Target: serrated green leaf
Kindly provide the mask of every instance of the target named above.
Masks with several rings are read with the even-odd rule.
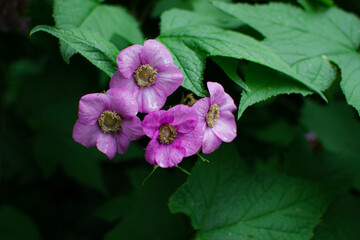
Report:
[[[329,201],[327,193],[315,184],[304,181],[297,178],[288,177],[281,174],[252,174],[244,169],[242,161],[234,151],[231,158],[224,156],[222,151],[217,151],[209,156],[210,164],[199,161],[192,171],[187,183],[176,191],[170,199],[169,206],[172,212],[176,213],[181,212],[187,214],[191,219],[192,225],[198,230],[197,239],[201,240],[220,239],[224,240],[231,239],[281,239],[308,240],[312,235],[312,230],[317,224]]]
[[[41,239],[39,231],[33,220],[21,212],[14,208],[9,206],[0,206],[0,239],[17,240],[27,239],[30,240],[37,240]]]
[[[314,236],[311,240],[357,240],[359,237],[360,215],[360,198],[347,194],[340,197],[333,202],[323,217],[320,225],[316,228],[314,232]]]
[[[188,90],[194,91],[198,96],[203,96],[204,89],[199,87],[202,86],[202,73],[198,73],[198,66],[203,64],[206,57],[211,56],[221,56],[239,59],[244,59],[264,65],[284,73],[294,78],[307,87],[323,96],[319,88],[311,83],[308,79],[298,74],[276,54],[272,50],[256,40],[243,34],[209,25],[202,25],[200,29],[198,25],[183,25],[178,22],[192,22],[176,15],[172,15],[172,11],[168,11],[162,15],[162,22],[172,23],[173,27],[167,24],[166,29],[162,29],[159,40],[164,43],[173,54],[174,58],[178,58],[179,62],[179,66],[185,75],[184,80],[184,87],[192,85],[197,86]],[[176,56],[182,48],[189,52],[193,51],[197,53],[197,58],[191,57],[188,60],[183,53],[180,53],[181,59]],[[192,73],[197,72],[191,76],[188,72]],[[176,52],[171,49],[176,47]],[[181,67],[186,64],[187,68]],[[195,78],[188,78],[189,76]]]
[[[360,43],[360,20],[355,16],[336,8],[316,12],[312,11],[306,12],[299,8],[290,5],[273,3],[266,5],[261,5],[253,6],[245,4],[230,4],[215,2],[213,4],[228,13],[237,17],[262,33],[266,38],[265,43],[277,53],[298,72],[308,76],[316,86],[323,90],[327,88],[331,83],[333,71],[329,61],[335,62],[341,70],[342,79],[341,86],[348,103],[360,112],[360,56],[357,50]]]
[[[53,15],[56,23],[56,27],[66,29],[78,29],[96,33],[106,39],[114,41],[113,43],[116,44],[115,36],[121,37],[129,44],[141,44],[144,40],[142,33],[139,28],[139,25],[136,19],[128,13],[126,9],[120,6],[101,4],[99,0],[56,0],[54,3],[54,13]],[[69,62],[70,57],[77,51],[63,41],[60,40],[61,52],[65,61]]]
[[[40,31],[44,31],[62,40],[77,51],[86,58],[93,64],[103,71],[111,77],[115,72],[117,67],[116,60],[117,55],[119,51],[112,43],[105,39],[93,33],[82,31],[75,29],[68,30],[44,25],[41,25],[36,27],[31,31],[31,35],[35,33]]]
[[[293,81],[287,76],[278,72],[273,71],[268,68],[253,64],[249,64],[246,70],[245,75],[247,85],[251,91],[249,92],[243,91],[238,110],[238,120],[247,108],[252,105],[278,95],[283,94],[300,94],[304,96],[308,95],[312,93],[309,89],[297,82]]]

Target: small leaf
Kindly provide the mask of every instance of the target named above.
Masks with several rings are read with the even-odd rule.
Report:
[[[116,36],[117,36],[123,39],[128,43],[125,45],[136,44],[141,44],[144,40],[142,33],[140,30],[138,22],[133,16],[128,13],[126,9],[120,6],[102,4],[97,0],[56,0],[54,3],[54,18],[56,23],[56,27],[66,29],[76,29],[95,33],[104,38],[111,41],[116,45]],[[64,59],[68,64],[70,57],[77,51],[64,41],[60,41],[61,51]]]
[[[101,37],[95,34],[87,32],[74,29],[70,30],[42,25],[36,27],[31,31],[31,35],[39,31],[44,31],[62,40],[77,51],[86,58],[93,64],[106,73],[111,77],[115,72],[117,67],[116,58],[119,51],[112,43]]]

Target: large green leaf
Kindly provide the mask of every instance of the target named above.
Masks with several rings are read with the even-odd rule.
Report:
[[[203,96],[204,92],[202,85],[202,72],[204,61],[207,56],[219,56],[230,57],[238,59],[244,59],[261,64],[286,74],[290,76],[310,89],[322,95],[320,88],[309,81],[309,79],[301,75],[297,74],[294,70],[269,48],[260,42],[243,34],[209,25],[204,24],[200,27],[197,25],[201,22],[202,18],[193,13],[189,13],[185,15],[176,14],[176,10],[167,12],[162,15],[162,23],[161,33],[159,40],[166,45],[172,53],[184,75],[184,81],[183,86],[193,91],[198,95]],[[193,51],[196,53],[189,54]]]
[[[288,177],[281,174],[252,174],[246,171],[241,160],[236,153],[236,149],[221,149],[209,156],[210,163],[197,162],[187,183],[172,195],[169,206],[173,213],[181,212],[187,214],[191,219],[194,228],[198,230],[197,240],[222,239],[245,239],[249,238],[261,240],[266,239],[282,239],[303,240],[311,238],[313,229],[317,224],[329,201],[327,193],[315,184],[296,178]],[[232,150],[231,158],[225,154]]]
[[[139,27],[137,20],[131,15],[123,7],[103,4],[100,3],[100,0],[56,0],[54,3],[54,15],[53,13],[57,28],[71,29],[75,28],[80,30],[84,30],[96,33],[108,40],[112,40],[116,43],[115,35],[117,35],[125,40],[130,44],[142,44],[144,39]],[[77,51],[75,49],[63,41],[60,40],[61,52],[65,61],[69,62],[70,57]]]
[[[336,8],[329,8],[328,10],[315,12],[311,11],[306,12],[299,8],[290,5],[274,3],[266,5],[230,4],[218,2],[214,2],[215,6],[237,17],[262,33],[266,38],[264,42],[278,54],[299,73],[306,76],[311,79],[312,83],[317,86],[322,90],[326,89],[331,83],[333,72],[330,61],[335,62],[341,70],[341,87],[349,104],[356,108],[360,113],[360,56],[357,50],[360,43],[360,20],[355,16]]]
[[[359,237],[360,215],[360,201],[359,197],[356,197],[349,194],[340,197],[332,204],[330,206],[323,218],[321,224],[315,229],[314,234],[313,240],[357,240]]]
[[[119,51],[112,43],[102,37],[90,32],[82,31],[75,29],[68,30],[49,26],[41,25],[34,28],[31,32],[31,35],[39,31],[44,31],[62,40],[77,51],[86,58],[93,64],[103,71],[111,77],[115,72],[117,67],[116,60],[117,55]]]
[[[9,240],[20,240],[24,239],[33,240],[37,240],[41,239],[39,231],[33,220],[21,212],[16,209],[9,206],[0,206],[0,239]]]
[[[238,118],[240,118],[246,109],[250,106],[254,104],[272,97],[282,94],[288,94],[293,93],[300,94],[304,96],[311,94],[312,92],[307,88],[303,85],[291,79],[287,76],[278,72],[271,71],[271,69],[261,66],[253,64],[249,64],[245,71],[246,79],[246,83],[248,87],[251,91],[243,91],[238,110]]]

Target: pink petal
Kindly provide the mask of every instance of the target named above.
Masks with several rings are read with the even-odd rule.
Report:
[[[233,100],[229,94],[225,93],[223,86],[216,82],[208,82],[207,84],[210,94],[211,104],[217,104],[219,107],[220,111],[228,111],[232,112],[236,110],[236,107]]]
[[[168,124],[173,122],[174,118],[173,114],[167,111],[163,110],[159,110],[150,113],[145,116],[142,122],[142,127],[144,132],[149,138],[153,139],[158,137],[158,133],[159,129],[162,124]]]
[[[183,80],[183,75],[179,68],[177,66],[173,65],[165,66],[167,65],[159,65],[161,66],[157,67],[158,73],[155,80],[155,85],[161,85],[161,86],[163,90],[167,97],[168,96],[170,95],[182,84]]]
[[[151,164],[154,165],[156,165],[155,157],[156,151],[157,149],[160,145],[157,140],[156,138],[154,139],[152,139],[148,144],[145,151],[145,160]]]
[[[186,150],[181,145],[181,141],[180,143],[179,140],[177,145],[176,142],[174,142],[170,144],[158,144],[160,145],[156,148],[155,155],[155,162],[162,168],[168,168],[173,167],[181,162],[185,154]]]
[[[222,143],[221,139],[216,136],[213,132],[210,127],[206,127],[205,131],[204,136],[202,147],[202,151],[204,154],[208,154],[211,153],[217,149],[221,144]]]
[[[111,88],[105,93],[108,94],[111,98],[111,104],[110,108],[117,113],[123,118],[136,116],[138,112],[138,105],[136,101],[131,92],[124,88]]]
[[[139,86],[136,83],[132,75],[130,78],[126,78],[119,72],[121,71],[116,71],[112,77],[110,81],[109,86],[110,88],[114,88],[118,87],[125,88],[131,92],[135,98],[137,95],[139,90]]]
[[[124,133],[120,131],[118,134],[114,134],[114,137],[116,141],[117,148],[117,152],[121,154],[125,153],[128,149],[129,147],[130,141],[127,135]]]
[[[212,130],[222,141],[226,142],[230,142],[236,137],[237,133],[236,123],[234,115],[231,112],[227,111],[220,111],[220,116],[219,118],[214,125],[212,129]]]
[[[86,125],[82,124],[79,120],[77,120],[74,126],[72,135],[74,140],[79,143],[86,147],[92,147],[96,146],[96,142],[98,137],[101,132],[100,128],[96,123],[92,125]]]
[[[196,154],[199,150],[203,142],[204,131],[205,127],[205,123],[203,124],[197,125],[195,129],[194,130],[187,133],[179,133],[176,138],[174,142],[181,141],[181,145],[186,151],[184,156],[187,157]]]
[[[195,109],[199,117],[199,121],[201,122],[205,122],[206,120],[205,118],[211,106],[210,102],[210,98],[203,98],[199,100],[191,107],[194,109]]]
[[[144,46],[140,54],[141,64],[148,64],[153,67],[157,67],[164,64],[164,65],[168,66],[173,64],[173,59],[171,54],[164,45],[163,45],[159,42],[155,40],[149,40],[145,41]]]
[[[133,45],[131,46],[126,48],[119,53],[117,57],[117,62],[119,70],[124,77],[128,79],[132,76],[133,76],[135,70],[141,65],[140,58],[140,54],[143,48],[143,46],[139,45]]]
[[[187,133],[191,131],[196,127],[198,120],[198,116],[195,110],[195,109],[192,108],[185,105],[180,104],[173,107],[168,110],[168,112],[171,112],[174,116],[173,126],[175,127],[178,133]]]
[[[100,116],[104,110],[108,110],[110,106],[110,101],[109,97],[104,94],[100,93],[95,93],[93,94],[88,94],[82,97],[79,102],[79,110],[78,114],[79,118],[79,121],[84,124],[89,125],[95,124]]]
[[[147,87],[143,87],[139,89],[139,94],[138,92],[137,100],[139,108],[139,112],[145,113],[149,113],[153,111],[161,109],[164,105],[166,101],[167,96],[166,96],[160,91],[156,88],[155,88],[151,86]]]
[[[107,133],[102,133],[102,131],[97,140],[96,145],[99,151],[104,152],[102,153],[106,154],[109,159],[113,159],[114,158],[117,151],[117,143],[113,134]]]
[[[140,139],[144,134],[142,127],[141,120],[137,117],[136,116],[128,120],[124,120],[121,124],[122,132],[124,132],[124,134],[126,134],[130,141],[132,141]]]

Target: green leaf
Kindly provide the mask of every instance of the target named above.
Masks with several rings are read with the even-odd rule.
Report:
[[[308,95],[312,93],[310,90],[299,83],[294,81],[287,76],[283,74],[278,72],[272,71],[268,68],[253,64],[249,64],[245,72],[246,83],[251,91],[243,91],[238,110],[238,120],[247,108],[252,105],[278,95],[283,94],[288,94],[293,93],[300,94],[304,96]]]
[[[39,31],[44,31],[62,40],[77,51],[86,58],[93,64],[103,71],[111,77],[115,72],[117,67],[116,60],[117,55],[119,51],[112,43],[105,39],[93,33],[82,31],[75,29],[68,30],[49,26],[41,25],[36,27],[31,31],[31,35]]]
[[[171,11],[167,11],[162,16],[162,22],[168,23],[165,28],[161,29],[160,41],[165,44],[172,53],[178,65],[185,75],[183,86],[193,91],[200,96],[204,96],[204,90],[202,86],[202,73],[198,71],[203,68],[205,58],[209,56],[221,56],[239,59],[244,59],[264,65],[284,73],[290,76],[310,89],[322,95],[320,89],[314,85],[306,78],[298,74],[276,54],[272,50],[256,40],[243,34],[223,29],[209,25],[203,25],[199,28],[195,20],[194,25],[185,23],[191,22],[192,19],[188,19],[192,14],[185,15],[187,18],[175,14]],[[192,50],[194,54],[189,54]]]
[[[321,224],[315,229],[314,234],[313,240],[339,240],[337,239],[346,240],[357,240],[359,237],[360,215],[360,198],[348,194],[340,197],[335,201],[331,204],[329,208],[323,217]]]
[[[197,13],[198,14],[205,16],[211,16],[213,22],[214,22],[216,26],[220,26],[226,28],[234,28],[239,27],[242,23],[241,21],[226,13],[213,6],[209,0],[192,0],[192,3],[193,11]],[[230,3],[233,0],[218,0],[218,1]]]
[[[171,193],[183,182],[186,175],[176,169],[159,169],[142,185],[143,179],[151,172],[150,168],[146,170],[138,169],[129,171],[129,175],[134,189],[127,195],[123,195],[110,199],[98,208],[94,213],[99,217],[107,221],[122,220],[116,224],[114,228],[105,235],[104,239],[108,240],[127,239],[131,236],[131,239],[137,240],[146,239],[155,239],[160,240],[177,239],[181,240],[188,239],[186,225],[184,219],[180,216],[172,215],[167,207],[168,198]]]
[[[220,67],[231,80],[235,82],[235,83],[246,91],[251,91],[238,74],[237,72],[238,66],[238,60],[231,58],[217,57],[213,57],[211,58],[217,65],[221,66]]]
[[[329,201],[328,194],[315,184],[296,178],[288,177],[281,174],[251,174],[243,168],[243,163],[234,150],[231,158],[224,155],[225,150],[217,151],[209,156],[210,164],[199,161],[193,169],[187,183],[176,191],[170,199],[169,206],[172,212],[176,213],[181,212],[187,214],[191,219],[192,224],[198,231],[197,240],[225,239],[291,239],[302,240],[309,239],[312,235],[312,230],[317,224]]]
[[[32,240],[37,240],[41,239],[39,231],[33,220],[21,212],[14,208],[9,206],[0,206],[0,239],[17,240],[21,240],[25,239]]]
[[[349,157],[353,157],[354,159],[358,159],[360,155],[360,123],[354,111],[344,103],[333,103],[326,106],[323,106],[311,101],[306,101],[302,112],[301,121],[308,130],[315,133],[325,148],[330,151]]]
[[[290,5],[273,3],[266,5],[229,4],[217,2],[213,2],[217,7],[247,23],[254,28],[262,33],[266,38],[264,42],[270,47],[298,72],[310,78],[312,83],[317,86],[322,90],[326,89],[331,83],[333,74],[333,70],[330,61],[336,63],[341,70],[341,87],[348,103],[360,112],[360,82],[359,78],[360,70],[360,56],[357,50],[360,43],[360,20],[355,16],[336,8],[330,8],[326,10],[316,12],[312,11],[306,12],[299,8]]]
[[[129,44],[141,44],[144,40],[142,33],[139,28],[138,22],[133,16],[128,13],[126,9],[120,6],[101,4],[99,0],[56,0],[54,3],[54,13],[53,15],[56,23],[56,27],[66,29],[78,29],[96,33],[107,40],[112,40],[115,45],[116,43],[116,36],[123,38]],[[68,64],[70,57],[77,51],[64,41],[60,41],[61,51],[64,59]]]
[[[359,169],[360,165],[356,166],[354,159],[327,151],[321,151],[317,148],[320,146],[307,142],[305,138],[305,134],[298,134],[295,139],[289,147],[288,151],[283,156],[283,170],[287,175],[298,177],[321,184],[329,189],[333,194],[337,194],[340,192],[344,192],[349,190]]]

